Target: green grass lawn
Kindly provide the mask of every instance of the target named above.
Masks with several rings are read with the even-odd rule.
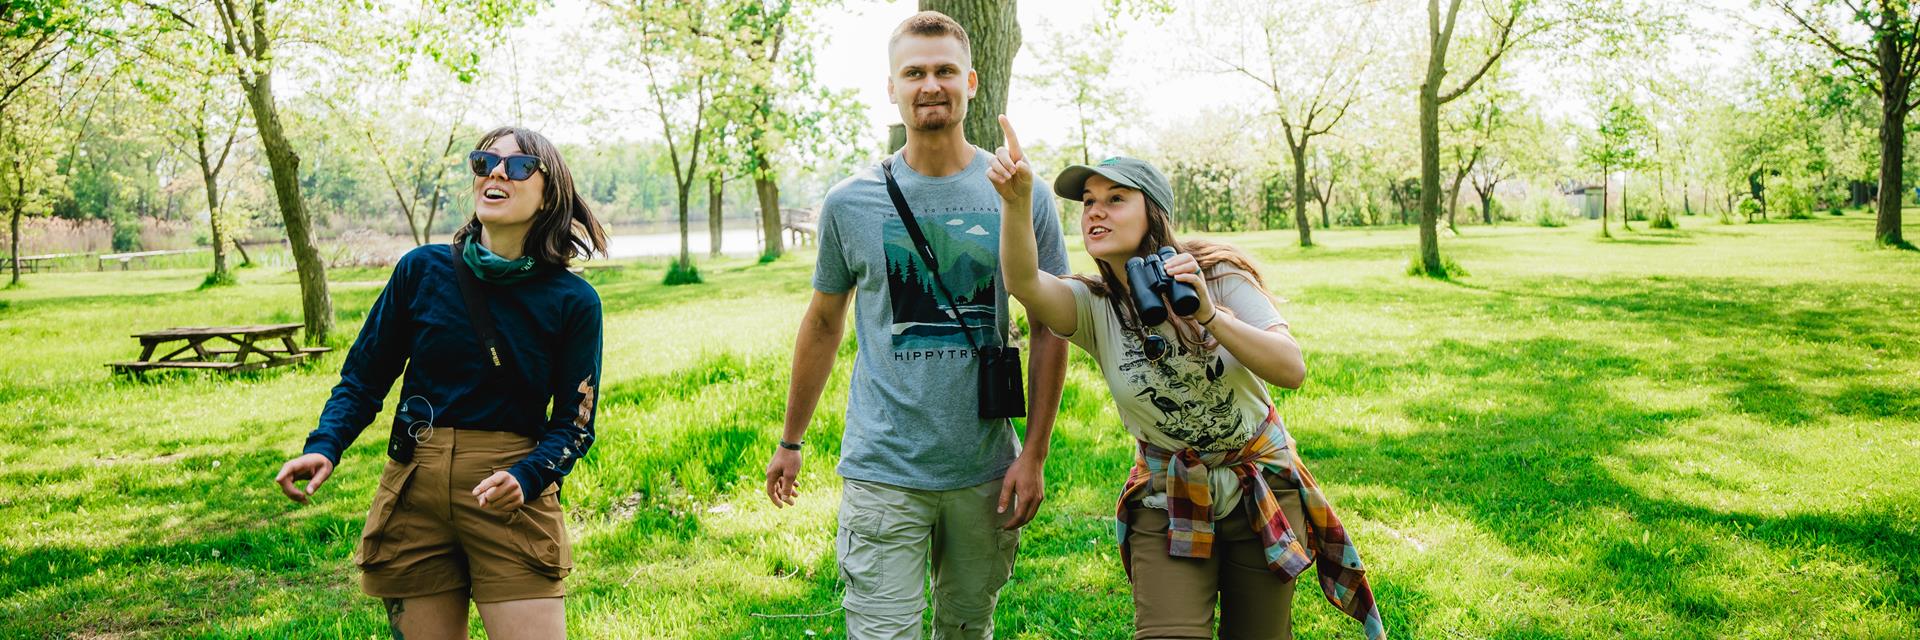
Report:
[[[1287,231],[1223,236],[1258,255],[1309,360],[1308,384],[1277,396],[1282,414],[1362,549],[1388,628],[1396,638],[1920,638],[1920,368],[1920,254],[1869,248],[1872,219],[1861,215],[1726,226],[1704,217],[1681,218],[1682,229],[1597,239],[1597,226],[1468,228],[1442,247],[1473,275],[1450,283],[1405,277],[1414,230],[1315,231],[1323,246],[1301,250]],[[199,291],[200,270],[36,274],[0,302],[0,637],[161,638],[385,637],[378,603],[360,594],[350,559],[382,462],[385,428],[369,429],[310,507],[285,501],[269,478],[297,450],[337,377],[339,350],[313,365],[229,377],[197,374],[117,379],[102,364],[138,355],[131,333],[170,326],[298,321],[298,292],[291,274],[244,269],[241,286]],[[577,544],[568,613],[575,638],[781,638],[842,635],[832,549],[836,459],[852,337],[814,424],[798,509],[774,510],[760,494],[760,478],[783,411],[792,338],[809,293],[810,253],[766,265],[726,260],[703,264],[707,285],[663,288],[660,262],[592,275],[607,309],[605,382],[597,445],[571,476],[564,494]],[[1049,500],[1025,535],[1019,566],[996,614],[1002,638],[1122,638],[1131,631],[1131,603],[1111,535],[1112,501],[1132,456],[1092,362],[1076,351],[1048,468]],[[386,277],[382,270],[340,270],[331,274],[343,348]],[[1357,638],[1357,629],[1304,584],[1295,607],[1301,638]]]

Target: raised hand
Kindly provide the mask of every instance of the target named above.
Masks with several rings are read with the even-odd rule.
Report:
[[[1003,114],[998,119],[1005,138],[1005,145],[998,149],[992,162],[986,173],[1005,202],[1025,202],[1031,200],[1033,179],[1030,166],[1026,161],[1020,147],[1017,137],[1008,117]]]

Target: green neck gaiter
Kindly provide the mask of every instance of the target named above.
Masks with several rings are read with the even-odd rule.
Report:
[[[504,285],[517,283],[538,273],[535,262],[529,255],[513,260],[507,260],[495,254],[476,241],[467,240],[462,256],[465,263],[480,280],[491,283]]]

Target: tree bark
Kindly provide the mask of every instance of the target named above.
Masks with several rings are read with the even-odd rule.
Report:
[[[677,208],[678,214],[680,249],[678,261],[681,268],[691,265],[690,255],[689,238],[690,229],[688,213],[689,197],[689,189],[684,186],[678,190],[678,204]]]
[[[1633,231],[1630,225],[1630,210],[1628,206],[1627,193],[1627,178],[1631,171],[1623,172],[1622,189],[1622,227],[1624,231]]]
[[[226,261],[224,228],[222,222],[218,186],[218,179],[205,146],[205,133],[203,128],[196,128],[195,132],[198,139],[198,159],[208,200],[211,243],[214,255],[213,277],[217,280],[224,280],[229,277]]]
[[[719,176],[715,175],[708,178],[708,222],[710,238],[710,257],[719,257],[721,253],[723,226],[722,216],[723,212],[722,193],[723,180]]]
[[[1427,81],[1421,86],[1419,96],[1420,147],[1421,157],[1420,227],[1419,231],[1421,268],[1428,276],[1443,277],[1447,274],[1441,263],[1438,246],[1437,226],[1439,210],[1439,156],[1438,119],[1439,101],[1438,97],[1439,69],[1430,65]]]
[[[1458,234],[1456,217],[1459,194],[1465,177],[1464,170],[1454,176],[1448,190],[1447,219],[1450,231]]]
[[[1494,187],[1490,185],[1487,189],[1481,190],[1476,184],[1476,192],[1481,202],[1481,208],[1483,215],[1483,223],[1492,227],[1495,223],[1495,219],[1491,211],[1492,198]]]
[[[971,44],[974,67],[979,76],[979,89],[969,105],[963,124],[966,139],[975,146],[991,150],[1002,145],[1002,133],[998,124],[998,116],[1005,113],[1013,61],[1022,43],[1022,33],[1017,19],[1016,0],[919,0],[918,6],[921,11],[938,11],[951,17],[966,30]]]
[[[1609,208],[1610,198],[1610,176],[1609,168],[1603,165],[1602,168],[1602,179],[1601,183],[1602,189],[1602,237],[1611,237],[1608,227]]]
[[[762,256],[763,260],[779,258],[784,252],[783,229],[779,204],[779,191],[777,181],[769,174],[755,177],[755,186],[761,213],[762,231],[765,239]]]
[[[252,0],[247,12],[238,11],[237,0],[219,0],[218,10],[224,26],[226,52],[242,59],[235,72],[252,110],[261,146],[267,155],[269,171],[301,287],[303,315],[306,337],[310,344],[325,342],[333,327],[334,319],[326,278],[326,267],[314,241],[311,224],[301,193],[299,178],[299,159],[283,130],[272,91],[271,76],[272,52],[265,26],[268,22],[265,0]]]
[[[1879,136],[1880,158],[1878,175],[1877,216],[1874,236],[1877,243],[1884,246],[1899,246],[1904,244],[1901,225],[1901,210],[1904,191],[1904,178],[1903,173],[1905,122],[1908,112],[1904,100],[1907,91],[1903,90],[1896,93],[1891,89],[1898,80],[1887,70],[1898,65],[1887,65],[1888,49],[1893,47],[1892,38],[1881,38],[1882,80],[1883,86],[1889,87],[1883,95]],[[1911,78],[1907,78],[1900,86],[1911,85]],[[1898,61],[1897,50],[1893,55]]]
[[[1303,247],[1313,247],[1309,222],[1306,213],[1305,155],[1307,139],[1303,136],[1298,146],[1289,143],[1293,166],[1293,203],[1295,222],[1298,228],[1300,240],[1299,245]]]
[[[11,204],[11,213],[9,246],[11,279],[10,286],[19,284],[21,280],[20,249],[21,224],[24,213],[24,197],[25,189],[24,168],[20,159],[17,157],[12,160],[16,182]]]

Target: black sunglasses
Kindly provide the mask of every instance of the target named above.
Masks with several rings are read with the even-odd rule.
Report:
[[[471,171],[478,177],[490,176],[498,165],[506,163],[506,177],[513,181],[523,181],[531,177],[534,172],[544,170],[543,162],[537,156],[521,154],[502,156],[489,151],[477,150],[469,152],[468,161]]]

